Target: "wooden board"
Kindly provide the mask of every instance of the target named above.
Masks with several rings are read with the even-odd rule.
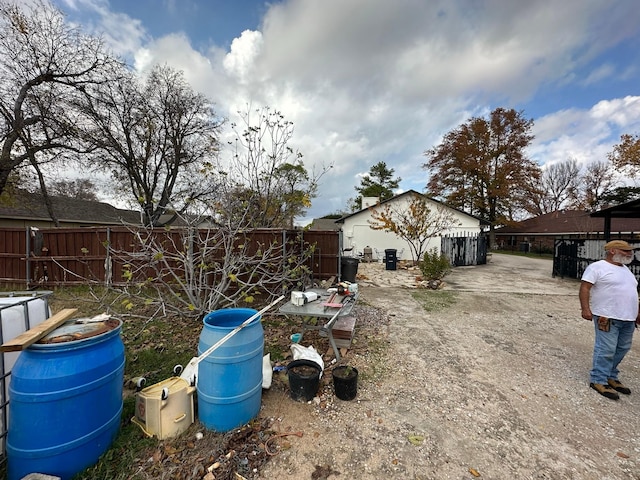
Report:
[[[332,329],[332,334],[337,347],[340,348],[349,348],[355,332],[356,317],[352,316],[344,316],[338,318]],[[323,337],[327,337],[326,333],[320,330],[319,334]]]
[[[68,309],[64,309],[57,313],[40,324],[24,332],[13,339],[5,343],[0,346],[0,351],[5,352],[20,351],[25,349],[30,345],[34,343],[51,332],[61,325],[79,309],[76,308],[72,308]]]

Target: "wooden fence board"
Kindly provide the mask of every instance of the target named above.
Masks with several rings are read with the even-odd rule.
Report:
[[[29,287],[33,285],[48,286],[77,285],[91,282],[118,285],[126,283],[124,272],[126,263],[135,263],[141,252],[130,228],[122,227],[63,228],[34,230],[14,228],[0,229],[0,283],[24,283]],[[325,279],[337,275],[340,255],[338,231],[319,231],[256,229],[248,237],[255,250],[260,243],[279,242],[285,248],[286,255],[293,255],[306,245],[316,245],[315,252],[306,264],[313,273],[314,279]],[[165,237],[164,242],[168,250],[175,252],[177,248],[182,248],[182,238],[179,230],[156,229],[152,235]]]

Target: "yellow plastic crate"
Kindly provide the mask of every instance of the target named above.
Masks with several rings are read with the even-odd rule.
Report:
[[[154,436],[163,439],[176,436],[185,431],[194,421],[194,407],[193,394],[196,388],[180,377],[172,377],[166,380],[143,389],[136,394],[136,402],[135,415],[131,420],[136,424],[150,437]]]

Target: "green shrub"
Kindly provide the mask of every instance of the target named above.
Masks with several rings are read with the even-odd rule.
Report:
[[[425,253],[422,260],[419,263],[419,267],[425,280],[438,280],[444,278],[451,270],[451,265],[447,257],[443,254],[438,254],[437,249],[434,247]]]

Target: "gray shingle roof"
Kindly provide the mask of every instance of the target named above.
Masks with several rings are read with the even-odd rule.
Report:
[[[119,209],[107,203],[76,199],[67,197],[51,196],[51,200],[54,212],[60,222],[84,223],[94,225],[106,224],[110,225],[131,224],[140,224],[140,214],[134,211]],[[0,218],[35,220],[50,220],[43,196],[38,193],[19,192],[4,203],[0,203]]]
[[[320,218],[318,219],[314,219],[309,227],[310,230],[335,231],[339,230],[342,226],[336,223],[336,219]]]

